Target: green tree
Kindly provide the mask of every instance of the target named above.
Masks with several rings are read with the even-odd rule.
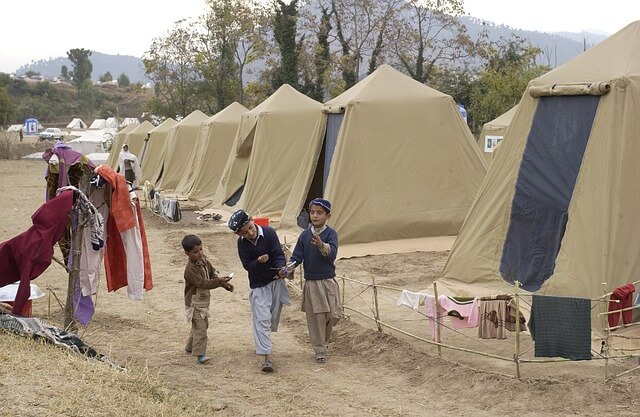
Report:
[[[325,79],[330,69],[331,61],[329,38],[332,27],[330,19],[329,10],[323,6],[321,8],[321,16],[319,29],[317,33],[318,42],[315,51],[314,61],[316,73],[316,80],[312,96],[315,99],[319,101],[324,101],[325,91]]]
[[[68,68],[66,65],[62,65],[61,70],[61,78],[67,81],[69,81],[70,80],[70,76]]]
[[[209,9],[201,21],[205,30],[197,38],[195,45],[196,55],[196,67],[201,76],[201,86],[198,90],[205,93],[204,101],[207,105],[209,111],[213,113],[220,110],[233,101],[239,95],[238,70],[234,56],[234,51],[237,46],[237,39],[236,32],[238,28],[237,9],[243,6],[242,2],[233,0],[229,1],[221,0],[208,0]],[[215,102],[211,101],[206,97],[214,98]]]
[[[288,4],[280,0],[275,0],[273,5],[275,12],[273,20],[273,34],[279,49],[280,55],[280,61],[278,66],[275,70],[272,85],[274,90],[286,83],[298,89],[298,46],[296,40],[298,5],[298,0],[293,0]]]
[[[92,51],[84,49],[76,49],[78,48],[67,51],[67,57],[72,62],[73,70],[70,74],[74,84],[79,90],[85,83],[85,81],[90,80],[93,66],[89,57],[92,55]]]
[[[0,84],[0,126],[10,124],[13,119],[14,109],[13,105],[5,88],[1,82]]]
[[[201,78],[196,65],[196,51],[195,44],[197,37],[194,29],[190,27],[189,23],[183,20],[177,22],[166,36],[154,39],[150,48],[142,57],[146,75],[154,82],[155,90],[155,96],[150,105],[150,109],[155,115],[170,117],[185,116],[201,106],[201,98],[198,88]]]
[[[480,73],[478,81],[472,89],[470,100],[469,115],[473,115],[474,123],[471,127],[474,132],[479,132],[483,124],[502,114],[519,102],[529,81],[548,71],[551,68],[536,64],[536,57],[542,52],[539,48],[531,46],[527,41],[514,35],[511,39],[492,44],[485,50],[486,64]]]
[[[32,78],[35,76],[39,76],[40,74],[40,73],[30,70],[31,71],[27,71],[25,74],[27,77]]]
[[[109,82],[113,80],[113,77],[109,70],[106,73],[99,77],[99,81],[102,82]]]
[[[127,87],[131,84],[130,81],[129,77],[123,72],[124,73],[121,73],[117,80],[119,88],[120,87]]]

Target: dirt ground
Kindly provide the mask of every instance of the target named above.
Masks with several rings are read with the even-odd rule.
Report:
[[[120,363],[134,364],[154,375],[160,383],[174,391],[203,402],[219,401],[225,404],[216,416],[419,416],[426,415],[459,416],[493,416],[499,414],[528,416],[577,415],[584,416],[603,415],[640,416],[639,390],[640,373],[633,373],[605,383],[603,361],[545,365],[522,364],[522,381],[493,373],[515,374],[515,364],[465,353],[444,350],[439,358],[436,348],[387,329],[378,332],[374,323],[358,313],[345,310],[346,316],[337,326],[326,364],[315,364],[307,339],[306,324],[298,293],[291,289],[294,305],[284,310],[280,328],[273,338],[276,373],[261,374],[254,351],[248,295],[248,281],[236,254],[235,237],[222,225],[198,220],[188,212],[180,223],[171,224],[145,210],[145,222],[152,261],[155,287],[139,302],[129,300],[124,289],[107,294],[105,282],[101,283],[94,320],[79,332],[84,341]],[[235,271],[235,293],[213,290],[208,354],[213,358],[210,365],[201,366],[183,352],[189,328],[183,317],[183,268],[186,259],[179,241],[187,232],[202,236],[210,261],[223,273]],[[438,276],[446,260],[447,252],[428,252],[338,260],[338,275],[366,282],[375,281],[392,287],[419,290],[425,288]],[[0,241],[6,240],[29,227],[31,215],[44,200],[43,162],[0,160]],[[383,321],[426,338],[428,333],[424,320],[418,313],[394,305],[398,292],[383,289],[379,294],[380,316]],[[444,332],[443,342],[509,357],[513,354],[513,340],[480,342],[469,333],[451,334]],[[344,284],[346,305],[373,316],[373,291],[352,281]],[[66,273],[55,263],[34,282],[45,291],[65,300]],[[34,301],[33,314],[59,325],[62,321],[62,312],[53,296]],[[616,371],[632,368],[634,360],[615,361],[610,369]],[[20,378],[4,371],[1,380]],[[523,349],[530,349],[532,345],[523,334]]]

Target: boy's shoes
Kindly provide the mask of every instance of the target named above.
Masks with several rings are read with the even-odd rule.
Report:
[[[269,373],[273,372],[274,370],[273,361],[269,360],[266,360],[262,362],[262,372]]]
[[[326,361],[326,354],[324,353],[318,353],[315,355],[315,359],[317,363],[325,363]]]
[[[210,360],[210,358],[208,356],[204,355],[199,355],[197,359],[197,362],[200,364],[205,364],[209,362]]]

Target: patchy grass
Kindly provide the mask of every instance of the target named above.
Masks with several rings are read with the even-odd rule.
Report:
[[[210,405],[179,394],[175,394],[146,369],[127,366],[125,370],[94,359],[89,359],[62,348],[20,337],[0,331],[0,368],[4,377],[0,380],[0,388],[3,392],[3,415],[28,416],[58,415],[71,416],[82,416],[86,415],[111,417],[128,416],[209,416],[223,407],[213,401]]]

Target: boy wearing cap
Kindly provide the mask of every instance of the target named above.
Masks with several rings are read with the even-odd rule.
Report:
[[[339,292],[339,286],[335,279],[335,263],[338,247],[338,237],[336,231],[326,224],[331,215],[331,204],[327,199],[317,198],[310,202],[309,207],[310,226],[300,234],[290,260],[294,267],[303,262],[305,280],[303,293],[302,308],[306,315],[310,341],[315,353],[316,362],[323,364],[326,360],[327,349],[333,326],[338,322],[342,314],[342,307]],[[288,271],[282,269],[281,274]]]
[[[262,372],[273,372],[271,332],[277,332],[282,305],[291,305],[290,296],[286,285],[277,272],[286,264],[285,256],[275,230],[270,227],[256,225],[248,214],[243,210],[238,210],[231,215],[228,225],[230,229],[238,235],[237,243],[238,253],[243,266],[247,270],[250,283],[250,292],[249,296],[252,312],[254,340],[257,354],[263,356]]]

